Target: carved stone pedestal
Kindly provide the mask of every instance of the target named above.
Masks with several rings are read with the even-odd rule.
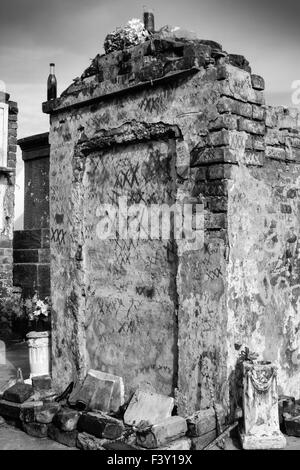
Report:
[[[50,375],[51,372],[50,367],[50,361],[51,357],[50,350],[50,331],[36,332],[33,331],[27,334],[27,339],[29,351],[30,377],[31,379],[33,376]]]
[[[253,363],[245,361],[243,365],[243,396],[244,418],[244,429],[241,435],[241,441],[244,449],[279,449],[286,447],[286,440],[279,428],[278,400],[277,383],[277,368],[269,362],[258,361]]]
[[[5,344],[4,342],[0,340],[0,365],[5,365],[6,363],[6,349]]]

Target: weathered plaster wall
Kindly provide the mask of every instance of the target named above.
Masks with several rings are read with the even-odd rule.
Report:
[[[198,376],[188,359],[190,354],[200,362],[194,346],[203,348],[205,364],[207,354],[216,357],[223,354],[220,348],[214,353],[215,337],[222,338],[224,324],[216,318],[223,316],[222,303],[217,300],[222,294],[212,294],[216,299],[210,307],[209,318],[213,313],[212,323],[217,331],[213,335],[203,327],[200,343],[187,344],[186,337],[198,337],[197,328],[205,325],[198,316],[198,293],[202,291],[201,264],[198,249],[189,256],[194,267],[188,275],[194,286],[196,297],[186,292],[188,268],[179,268],[181,274],[176,278],[179,296],[186,299],[184,309],[180,309],[181,318],[177,318],[178,309],[170,285],[175,282],[176,271],[173,267],[185,261],[182,254],[160,242],[142,243],[113,243],[110,249],[104,250],[105,244],[96,240],[91,243],[88,232],[96,225],[95,208],[103,200],[112,199],[117,184],[120,194],[129,192],[137,203],[141,196],[147,205],[152,201],[170,203],[170,197],[166,200],[169,185],[177,185],[171,200],[187,198],[202,202],[192,192],[194,186],[190,179],[190,151],[202,142],[202,136],[207,134],[208,123],[216,118],[218,112],[216,107],[219,91],[215,67],[191,72],[191,77],[181,77],[154,87],[131,91],[120,97],[113,96],[100,103],[75,109],[70,108],[51,115],[50,223],[51,229],[53,314],[53,338],[54,374],[61,383],[63,370],[64,384],[68,383],[79,368],[82,375],[88,365],[94,365],[124,375],[127,394],[141,380],[150,381],[160,392],[173,393],[177,383],[179,353],[182,363],[181,381],[182,395],[190,386],[190,377],[195,383],[190,395],[197,394],[194,402],[198,401]],[[133,122],[132,129],[122,131],[125,140],[132,141],[133,146],[116,152],[113,148],[102,155],[76,163],[74,154],[81,141],[89,141],[99,134],[118,129]],[[164,169],[161,164],[169,150],[165,135],[159,145],[150,141],[146,146],[134,142],[139,140],[139,130],[143,123],[177,127],[178,135],[173,143],[173,170]],[[157,182],[158,174],[161,179],[165,172],[175,173],[165,181]],[[97,86],[97,93],[107,94],[106,83]],[[149,299],[142,292],[146,285],[146,292],[154,288],[153,298]],[[87,97],[85,91],[77,93],[76,103]],[[71,103],[74,98],[71,94],[63,98],[65,104]],[[90,188],[83,194],[85,205],[81,196],[82,185]],[[88,170],[91,164],[98,166],[95,172]],[[83,183],[75,180],[82,171]],[[185,325],[183,330],[177,329],[177,322]],[[124,258],[127,262],[118,266],[118,260]],[[75,260],[79,249],[82,261]],[[211,301],[210,294],[205,294],[209,306]],[[182,335],[177,347],[177,335]],[[209,285],[209,278],[204,281]],[[213,284],[223,283],[218,280]]]
[[[7,140],[5,147],[5,154],[1,155],[1,162],[3,166],[0,167],[0,335],[5,338],[10,335],[12,315],[11,303],[10,302],[13,288],[12,275],[12,242],[13,234],[15,177],[16,155],[17,133],[17,116],[18,112],[17,103],[9,100],[9,95],[5,93],[0,93],[0,103],[4,103],[8,109],[8,114],[6,122],[7,128],[5,134]]]
[[[85,175],[83,180],[85,241],[82,256],[84,261],[85,277],[85,287],[87,292],[85,324],[86,328],[87,362],[92,367],[123,376],[127,384],[134,388],[143,381],[147,380],[157,385],[163,393],[170,394],[174,386],[173,379],[177,365],[174,359],[177,348],[176,302],[177,298],[174,275],[176,271],[176,254],[172,253],[172,247],[168,241],[131,239],[101,240],[97,237],[100,205],[105,203],[118,205],[118,197],[127,196],[128,204],[172,204],[175,200],[175,140],[130,145],[114,150],[91,154],[86,161]],[[130,216],[134,219],[135,213]]]
[[[298,242],[300,225],[299,184],[300,180],[299,163],[300,162],[298,129],[299,117],[295,111],[266,108],[266,150],[264,160],[261,167],[247,167],[242,162],[233,169],[229,182],[228,221],[230,252],[228,271],[228,319],[229,367],[233,369],[236,355],[234,345],[247,345],[264,359],[274,362],[279,366],[279,392],[299,397],[299,327],[300,323],[299,296],[299,287],[300,279]]]

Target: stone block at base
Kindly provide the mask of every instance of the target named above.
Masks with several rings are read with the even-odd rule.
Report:
[[[171,416],[172,411],[174,407],[174,398],[147,391],[137,390],[132,397],[124,415],[124,420],[125,424],[137,426],[142,421],[146,422],[150,425],[155,424]]]
[[[68,432],[66,432],[62,431],[53,424],[52,423],[48,425],[48,436],[49,438],[69,447],[76,447],[76,444],[78,432],[76,430]]]
[[[30,423],[36,421],[36,414],[37,414],[39,410],[41,410],[43,406],[43,402],[41,401],[32,401],[28,402],[24,402],[20,408],[20,418],[23,422]]]
[[[48,425],[46,424],[36,423],[34,422],[30,423],[26,423],[24,422],[22,428],[23,426],[23,429],[28,435],[39,438],[43,438],[47,437],[47,431]]]
[[[116,376],[112,374],[104,373],[104,372],[91,369],[88,373],[91,376],[96,378],[102,382],[106,379],[113,381],[113,386],[109,404],[109,410],[117,412],[119,408],[124,402],[124,385],[123,378],[119,376]],[[94,408],[106,411],[99,406],[100,402],[99,404],[98,394],[96,393],[92,400],[90,405]]]
[[[196,412],[191,416],[187,417],[188,434],[186,434],[190,437],[198,437],[203,435],[212,431],[216,428],[216,414],[215,410],[212,406],[211,408],[200,410]],[[221,425],[224,425],[226,416],[223,407],[218,404],[216,406]]]
[[[100,412],[90,412],[83,415],[79,418],[78,425],[78,431],[86,432],[99,438],[115,439],[120,438],[124,430],[124,425],[122,421],[112,417]]]
[[[36,376],[32,377],[32,385],[34,389],[34,391],[39,391],[50,390],[52,386],[52,381],[50,376],[48,375],[44,375],[40,376]]]
[[[144,431],[137,431],[137,445],[147,448],[155,448],[163,446],[182,437],[186,434],[187,430],[187,426],[185,418],[178,416],[172,416],[167,418],[159,423],[155,424],[151,428]]]
[[[82,433],[78,433],[76,445],[79,449],[84,450],[105,450],[104,446],[103,448],[103,443],[105,443],[107,439],[100,439],[90,434],[84,432]]]
[[[16,403],[22,403],[24,402],[32,396],[34,392],[32,386],[29,385],[24,383],[17,383],[11,387],[4,392],[3,397],[4,400]]]
[[[241,434],[240,439],[241,437],[241,443],[244,450],[261,450],[278,449],[282,449],[286,447],[286,440],[284,436],[281,432],[267,436],[258,436]]]
[[[6,419],[18,420],[20,419],[21,409],[21,405],[19,404],[13,403],[9,401],[4,400],[0,400],[0,415]]]
[[[80,413],[75,410],[70,409],[64,407],[56,414],[53,420],[53,424],[54,424],[63,431],[68,432],[76,430],[77,426],[77,423],[80,416]]]
[[[290,417],[285,417],[284,421],[285,425],[286,434],[290,436],[300,437],[300,416],[295,416],[297,417],[288,416]]]
[[[44,424],[48,424],[51,423],[54,417],[61,407],[59,403],[54,402],[52,403],[44,403],[43,407],[36,413],[36,421]]]

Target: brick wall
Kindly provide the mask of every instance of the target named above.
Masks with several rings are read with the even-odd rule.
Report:
[[[45,228],[49,227],[49,159],[50,147],[48,141],[48,133],[44,133],[17,140],[22,152],[22,158],[24,162],[24,171],[25,177],[24,186],[25,190],[24,199],[24,229]]]
[[[13,278],[14,286],[21,287],[24,298],[31,298],[37,290],[40,299],[50,295],[50,259],[49,236],[49,229],[45,228],[43,229],[35,229],[19,231],[14,231],[13,248]]]
[[[22,151],[22,156],[24,163],[25,182],[24,217],[24,230],[14,232],[13,249],[13,279],[14,285],[22,288],[22,294],[24,298],[32,297],[36,290],[40,298],[43,298],[50,295],[50,264],[49,227],[49,155],[50,149],[48,141],[48,133],[44,133],[21,139],[18,142]]]

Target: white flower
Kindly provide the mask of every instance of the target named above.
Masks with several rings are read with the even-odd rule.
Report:
[[[127,22],[125,27],[121,28],[117,28],[114,32],[107,35],[105,39],[104,44],[106,54],[115,50],[121,50],[125,47],[129,47],[144,42],[148,38],[149,34],[145,28],[143,23],[140,19],[134,18]]]
[[[32,299],[27,299],[24,301],[24,305],[26,309],[28,312],[28,316],[30,320],[32,320],[36,319],[41,315],[48,317],[50,311],[50,307],[48,302],[50,302],[51,301],[47,298],[46,297],[44,301],[40,299],[39,298],[37,293],[36,292]]]
[[[32,301],[31,299],[27,299],[24,301],[24,305],[26,309],[30,310],[32,307]]]

